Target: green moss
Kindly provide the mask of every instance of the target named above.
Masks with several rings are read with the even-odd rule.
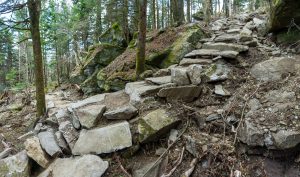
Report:
[[[287,44],[294,43],[300,40],[300,33],[298,29],[294,29],[289,32],[282,32],[277,35],[277,42],[280,43]]]
[[[217,68],[217,65],[213,64],[206,70],[205,69],[204,75],[209,77],[216,72]]]

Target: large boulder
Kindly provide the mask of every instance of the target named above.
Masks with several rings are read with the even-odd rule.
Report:
[[[3,177],[30,177],[30,166],[29,159],[26,153],[26,151],[22,151],[17,154],[13,156],[0,160],[0,176]]]
[[[168,132],[169,131],[175,126],[179,123],[179,119],[175,116],[171,115],[167,110],[163,109],[158,109],[156,110],[151,112],[139,120],[138,129],[139,135],[139,139],[141,143],[146,143],[151,141],[155,141],[159,138],[163,136],[166,136]]]
[[[54,161],[45,171],[41,173],[38,177],[50,177],[48,176],[55,177],[86,177],[101,177],[104,173],[108,167],[108,162],[103,160],[99,157],[95,155],[85,155],[80,157],[62,158],[64,159],[59,158]]]
[[[299,58],[273,58],[254,65],[251,70],[251,75],[258,80],[267,82],[268,81],[276,81],[281,80],[284,75],[293,74],[295,74],[299,72],[300,62]]]
[[[109,153],[126,148],[132,146],[132,139],[128,121],[127,123],[126,121],[123,122],[114,124],[101,128],[99,128],[91,130],[82,130],[78,139],[72,151],[73,155],[80,155],[94,153],[96,154]]]
[[[286,29],[291,23],[293,19],[295,23],[298,24],[300,23],[300,4],[298,0],[272,0],[272,6],[270,18],[270,31],[278,31],[284,29]]]

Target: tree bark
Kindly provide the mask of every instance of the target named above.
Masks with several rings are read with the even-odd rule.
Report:
[[[187,15],[187,22],[190,23],[191,21],[191,7],[190,9],[191,5],[191,0],[187,0],[187,13],[186,11]]]
[[[102,0],[97,0],[96,3],[97,1],[96,8],[96,24],[94,36],[94,42],[95,44],[99,42],[99,36],[101,35],[102,31],[102,15],[101,17],[102,13]]]
[[[158,0],[156,0],[156,10],[157,22],[156,29],[160,29],[160,22],[159,11],[159,7]]]
[[[139,15],[139,31],[137,48],[136,67],[136,74],[137,78],[140,78],[140,75],[144,72],[145,68],[145,58],[146,40],[146,26],[147,18],[146,20],[147,14],[147,0],[140,0]]]
[[[43,63],[40,34],[39,23],[40,14],[41,8],[41,1],[39,0],[28,0],[27,5],[28,3],[28,7],[30,19],[30,29],[32,37],[33,45],[34,62],[35,66],[35,80],[36,90],[37,110],[37,116],[39,117],[44,115],[46,110],[45,97],[44,84]]]
[[[211,20],[211,1],[213,0],[206,0],[205,3],[205,22],[207,26],[210,22]]]
[[[177,26],[181,25],[184,21],[184,7],[183,9],[184,5],[183,0],[172,0],[171,3],[172,13],[174,14],[172,14],[174,22],[174,25]]]
[[[152,29],[157,29],[156,26],[156,0],[152,0]]]

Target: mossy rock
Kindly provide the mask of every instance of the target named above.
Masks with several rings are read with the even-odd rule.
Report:
[[[196,20],[200,21],[204,20],[204,12],[203,11],[199,11],[192,15],[192,17]]]
[[[300,32],[297,28],[293,29],[287,32],[285,31],[281,32],[277,34],[277,42],[281,44],[289,44],[294,43],[300,40]]]
[[[195,25],[194,25],[190,27],[172,44],[170,51],[165,59],[161,62],[160,67],[161,68],[165,68],[169,66],[174,64],[178,64],[183,57],[188,53],[194,49],[199,40],[206,36],[205,35],[201,28],[199,26]]]
[[[300,23],[300,5],[299,0],[272,0],[273,4],[272,5],[270,17],[270,32],[274,32],[286,29],[291,23],[293,19],[295,23],[299,25]]]
[[[126,47],[126,40],[125,40],[123,31],[121,27],[118,23],[115,23],[103,33],[102,33],[99,38],[101,43],[107,43],[118,46],[122,47]]]

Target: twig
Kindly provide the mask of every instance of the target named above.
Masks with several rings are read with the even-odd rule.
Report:
[[[170,177],[175,171],[182,161],[185,149],[185,147],[183,147],[180,155],[176,161],[175,165],[170,171],[168,174],[164,174],[160,177]]]
[[[123,166],[120,160],[120,157],[116,155],[115,157],[117,158],[115,158],[121,169],[125,174],[127,177],[132,177],[132,175],[127,172],[127,171]]]
[[[170,149],[181,137],[185,132],[187,129],[190,123],[190,121],[188,121],[185,127],[181,133],[173,143],[169,145],[169,146],[163,154],[161,154],[161,155],[154,163],[146,172],[142,177],[145,177],[156,164],[163,158]]]
[[[182,176],[183,177],[190,177],[190,176],[193,172],[198,161],[198,158],[194,158],[191,162],[190,164],[190,168],[186,171],[184,173]]]

